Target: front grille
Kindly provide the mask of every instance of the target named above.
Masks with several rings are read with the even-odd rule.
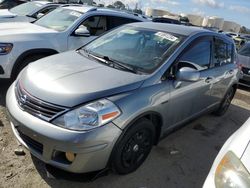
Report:
[[[245,67],[242,67],[242,71],[244,74],[250,74],[250,73],[249,73],[250,69]]]
[[[23,88],[20,83],[18,83],[15,90],[17,101],[21,109],[27,112],[32,115],[44,120],[49,121],[61,114],[65,112],[67,109],[63,107],[54,105],[43,101],[31,95],[24,89]]]
[[[21,138],[28,146],[36,151],[41,154],[43,153],[43,145],[40,143],[34,140],[28,136],[22,133],[22,132],[17,129],[18,132],[20,137],[21,137]]]

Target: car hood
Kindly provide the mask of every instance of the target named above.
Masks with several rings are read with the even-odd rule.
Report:
[[[12,13],[7,9],[3,9],[1,10],[0,11],[0,19],[3,18],[13,18],[17,16],[17,14]]]
[[[238,59],[240,64],[241,64],[245,67],[250,68],[250,57],[246,56],[245,56],[238,54]]]
[[[31,23],[17,22],[13,23],[13,22],[11,23],[0,23],[0,37],[2,36],[6,36],[24,34],[26,35],[27,34],[45,33],[57,33],[57,31],[43,27]]]
[[[71,107],[94,100],[110,96],[117,94],[134,90],[140,87],[147,76],[148,75],[139,75],[115,69],[97,62],[82,55],[75,51],[71,51],[57,55],[51,56],[37,61],[29,65],[22,73],[20,77],[20,83],[25,90],[33,96],[47,102],[62,106]]]

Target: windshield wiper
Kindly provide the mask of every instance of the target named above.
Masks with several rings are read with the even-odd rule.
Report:
[[[85,49],[82,50],[86,53],[87,53],[87,55],[92,57],[93,58],[94,58],[100,62],[104,63],[114,68],[115,67],[119,67],[119,68],[129,72],[131,72],[135,74],[138,74],[138,71],[133,67],[127,64],[122,63],[112,59],[107,56],[105,56],[91,52]]]

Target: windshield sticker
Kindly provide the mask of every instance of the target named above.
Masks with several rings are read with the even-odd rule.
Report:
[[[71,11],[73,12],[70,12],[70,15],[78,17],[82,16],[81,15],[81,13],[75,11]]]
[[[157,32],[155,35],[168,40],[174,42],[178,39],[178,38],[172,35],[162,32]]]

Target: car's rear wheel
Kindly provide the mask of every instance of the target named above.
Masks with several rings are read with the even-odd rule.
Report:
[[[214,115],[219,116],[220,116],[224,115],[227,111],[235,94],[235,90],[232,86],[228,91],[224,97],[224,98],[221,103],[219,107],[214,113]]]
[[[112,160],[111,164],[114,171],[119,174],[126,174],[130,173],[134,171],[141,166],[141,165],[145,160],[149,154],[152,148],[154,141],[155,130],[154,126],[151,121],[148,120],[143,118],[132,125],[128,130],[118,142],[113,152]]]

